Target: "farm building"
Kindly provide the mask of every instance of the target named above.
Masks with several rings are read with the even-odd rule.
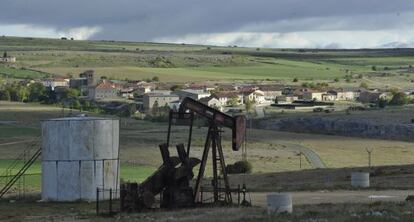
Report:
[[[372,91],[363,91],[360,93],[359,100],[360,102],[365,103],[375,103],[379,101],[381,99],[386,99],[388,98],[388,94],[386,92]]]
[[[359,89],[351,89],[343,88],[339,88],[337,89],[329,90],[327,93],[331,94],[336,95],[336,99],[334,100],[343,101],[350,101],[354,100],[359,97]]]
[[[1,57],[0,58],[0,62],[9,63],[14,63],[16,62],[16,58],[8,55],[7,52],[4,52],[3,56]]]
[[[144,94],[143,99],[143,104],[144,110],[149,110],[153,108],[155,103],[158,107],[162,107],[166,105],[170,106],[169,105],[171,102],[179,100],[179,97],[176,95],[171,94],[155,93],[151,92],[151,93]]]
[[[323,101],[323,95],[327,93],[325,92],[309,89],[304,89],[303,92],[303,99],[308,100]]]
[[[112,82],[108,80],[103,80],[96,86],[89,87],[88,96],[91,99],[95,100],[99,99],[114,98],[118,97],[118,96],[120,89],[117,85]]]
[[[275,85],[262,85],[264,86],[259,86],[259,90],[262,91],[266,100],[270,100],[274,101],[276,98],[277,97],[282,95],[283,87]]]
[[[219,109],[221,112],[223,109],[221,102],[216,98],[212,96],[209,97],[207,97],[200,99],[200,103],[201,102],[211,107]]]
[[[195,100],[198,100],[202,98],[209,97],[210,95],[210,93],[206,92],[203,90],[187,89],[183,89],[185,90],[180,90],[173,93],[179,96],[180,100],[184,99],[185,97],[189,97]]]
[[[48,79],[44,79],[43,78],[42,83],[45,87],[49,87],[53,90],[55,90],[55,87],[68,87],[69,85],[69,79],[61,78],[50,78]]]
[[[218,100],[221,104],[223,106],[228,106],[232,99],[233,100],[238,104],[241,104],[243,100],[243,96],[237,92],[233,91],[229,92],[218,92],[213,94],[212,96]]]
[[[251,89],[247,88],[248,89],[243,89],[242,88],[241,93],[243,96],[243,103],[248,100],[250,101],[254,101],[255,103],[260,104],[265,102],[265,93],[260,90],[255,89]]]
[[[276,97],[276,103],[279,104],[288,104],[293,102],[297,100],[298,100],[298,96],[290,95],[283,95]]]

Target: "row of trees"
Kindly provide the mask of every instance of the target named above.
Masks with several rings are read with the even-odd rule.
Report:
[[[0,89],[0,100],[8,101],[25,102],[38,102],[47,104],[51,104],[58,103],[64,101],[68,99],[77,99],[80,94],[79,90],[67,88],[62,89],[58,94],[50,88],[45,86],[40,83],[34,83],[27,86],[18,84],[14,84],[8,85]]]
[[[58,104],[66,108],[81,110],[97,113],[107,113],[116,115],[121,116],[129,116],[137,110],[133,111],[133,106],[122,109],[112,113],[103,109],[96,103],[80,99],[80,91],[76,89],[66,88],[59,89],[59,92],[53,91],[50,87],[46,87],[39,83],[34,83],[27,86],[18,84],[13,84],[5,86],[0,89],[0,100],[6,101],[25,102],[37,102],[45,104]]]
[[[388,100],[384,98],[380,98],[378,102],[378,106],[381,108],[383,108],[388,105],[392,105],[397,106],[405,105],[407,104],[414,103],[414,99],[411,99],[406,93],[400,92],[394,92],[391,94],[393,94],[392,98],[389,100]]]

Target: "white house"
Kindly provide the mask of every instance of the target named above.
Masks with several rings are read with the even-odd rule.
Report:
[[[253,101],[258,104],[264,103],[266,100],[265,101],[265,96],[263,92],[264,91],[253,89],[243,89],[242,88],[241,93],[243,96],[243,103],[245,103],[245,101],[250,100],[248,101]]]
[[[236,104],[241,104],[243,99],[243,96],[236,92],[232,91],[230,92],[218,92],[213,94],[212,97],[216,98],[221,104],[222,106],[226,106],[230,104],[232,102],[230,101],[235,101]]]
[[[203,91],[205,90],[199,89],[185,89],[181,90],[173,92],[175,94],[179,96],[180,100],[184,99],[185,97],[189,97],[195,100],[200,100],[198,99],[209,97],[211,94],[208,92]]]
[[[303,92],[303,99],[308,100],[323,101],[323,98],[322,98],[325,93],[326,95],[326,92],[319,91],[315,90],[308,89],[304,89]]]
[[[133,99],[134,97],[134,89],[131,87],[127,87],[129,88],[124,88],[120,90],[120,93],[121,97],[128,99]]]
[[[69,87],[69,79],[59,78],[50,78],[48,79],[44,79],[40,82],[46,87],[50,87],[53,91],[55,88],[56,87]]]
[[[322,95],[322,101],[333,101],[337,100],[337,95],[333,93],[328,93],[330,92],[323,94]]]
[[[359,94],[358,90],[342,88],[338,88],[340,89],[336,89],[330,90],[326,93],[328,93],[336,95],[336,100],[341,101],[351,101],[356,99],[359,95]]]
[[[3,56],[1,57],[0,58],[0,62],[9,63],[14,63],[16,62],[16,58],[8,55],[7,52],[4,52]]]
[[[277,97],[282,95],[283,87],[275,85],[262,85],[264,86],[259,86],[259,90],[263,92],[265,99],[268,100],[274,101],[276,98]]]
[[[151,92],[151,93],[144,94],[143,99],[143,106],[145,110],[149,110],[153,108],[154,104],[157,104],[158,107],[162,107],[166,105],[167,105],[171,108],[173,108],[174,102],[175,102],[180,99],[179,98],[177,95],[170,94],[156,93]]]
[[[284,95],[276,97],[276,103],[281,104],[289,104],[293,102],[294,101],[298,100],[298,96],[290,95]]]
[[[221,102],[216,98],[212,96],[208,97],[206,97],[199,100],[201,102],[209,106],[210,107],[215,108],[221,111],[223,111],[223,107]]]
[[[119,86],[116,84],[108,80],[103,80],[95,86],[89,87],[88,93],[88,97],[91,99],[95,100],[100,99],[117,98],[119,94],[120,90]]]

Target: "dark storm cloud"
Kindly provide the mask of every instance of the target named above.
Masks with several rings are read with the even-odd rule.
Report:
[[[414,24],[414,18],[411,14],[414,10],[414,0],[346,0],[205,0],[84,0],[0,0],[0,23],[9,25],[16,24],[26,24],[53,28],[57,30],[62,30],[79,27],[102,27],[101,31],[94,36],[95,39],[148,40],[170,36],[180,36],[188,34],[232,32],[240,31],[275,32],[287,32],[325,30],[370,30],[385,29]]]

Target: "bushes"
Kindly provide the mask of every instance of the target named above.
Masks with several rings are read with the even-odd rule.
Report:
[[[397,94],[396,92],[389,103],[391,105],[404,105],[409,103],[410,101],[410,100],[406,94],[402,92],[398,92]]]
[[[388,102],[385,98],[380,98],[378,102],[378,107],[381,108],[385,108]]]
[[[252,168],[253,168],[251,163],[246,160],[242,161],[238,161],[233,164],[228,164],[226,167],[227,173],[230,174],[235,174],[250,173],[252,172]]]

